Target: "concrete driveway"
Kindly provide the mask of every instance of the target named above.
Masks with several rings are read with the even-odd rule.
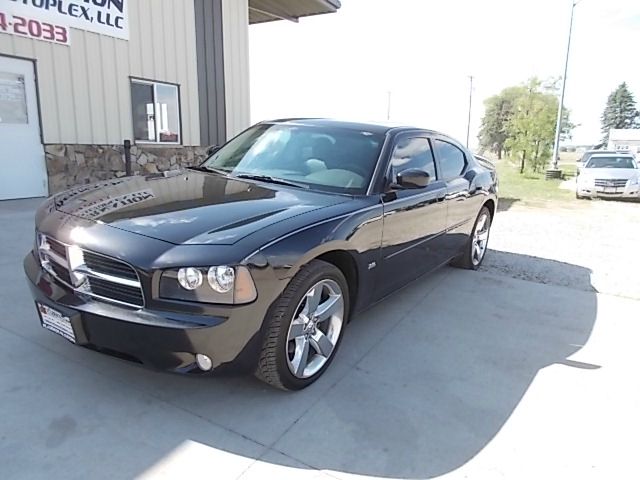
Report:
[[[523,209],[500,213],[492,233],[494,249],[480,273],[445,268],[419,281],[353,320],[330,371],[313,386],[294,395],[273,390],[250,378],[189,378],[154,372],[77,347],[41,328],[23,276],[21,260],[33,242],[33,213],[38,201],[0,202],[0,478],[217,478],[403,478],[628,478],[640,476],[637,449],[640,426],[639,336],[640,301],[632,295],[597,293],[591,282],[599,274],[588,267],[533,255],[540,246],[520,244],[514,239],[538,213]],[[574,215],[593,215],[590,206]],[[539,235],[552,239],[553,230]]]

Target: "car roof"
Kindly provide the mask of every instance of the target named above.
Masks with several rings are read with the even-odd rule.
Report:
[[[340,120],[325,118],[285,118],[261,122],[262,123],[279,124],[302,125],[320,127],[330,127],[355,130],[372,132],[373,133],[385,134],[390,132],[413,131],[417,130],[435,135],[442,135],[450,138],[449,136],[436,131],[413,126],[398,124],[394,124],[390,122],[367,122]]]

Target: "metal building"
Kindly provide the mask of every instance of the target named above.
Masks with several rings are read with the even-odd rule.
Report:
[[[194,163],[201,159],[206,146],[221,143],[249,125],[248,29],[250,24],[276,20],[296,20],[304,16],[334,12],[341,7],[337,0],[0,0],[0,190],[0,199],[36,197],[58,192],[72,186],[125,175],[128,167],[132,173],[152,173]],[[124,144],[127,139],[133,145],[125,156]]]

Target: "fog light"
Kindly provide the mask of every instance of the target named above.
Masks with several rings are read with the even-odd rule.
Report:
[[[196,354],[196,362],[199,368],[204,371],[208,371],[212,369],[212,362],[211,358],[206,355],[202,354]]]

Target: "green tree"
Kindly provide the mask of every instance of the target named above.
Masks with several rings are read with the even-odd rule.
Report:
[[[541,170],[550,158],[553,146],[558,108],[558,100],[556,94],[555,84],[543,84],[538,78],[532,78],[523,89],[524,93],[518,97],[515,103],[515,110],[507,126],[508,137],[504,146],[520,158],[520,173],[524,173],[527,161],[535,172]],[[570,135],[572,125],[569,119],[569,111],[563,114],[564,121],[562,128],[566,135]]]
[[[603,139],[603,143],[607,145],[609,138],[609,133],[611,129],[619,129],[640,128],[639,120],[640,114],[636,108],[636,103],[632,94],[628,88],[626,82],[623,82],[609,95],[605,109],[601,116],[601,120]]]
[[[505,150],[505,144],[509,136],[509,123],[515,110],[515,105],[518,98],[525,94],[526,90],[523,86],[516,86],[504,89],[500,93],[485,100],[485,113],[482,120],[479,136],[479,142],[481,149],[490,151],[495,154],[501,159]]]

